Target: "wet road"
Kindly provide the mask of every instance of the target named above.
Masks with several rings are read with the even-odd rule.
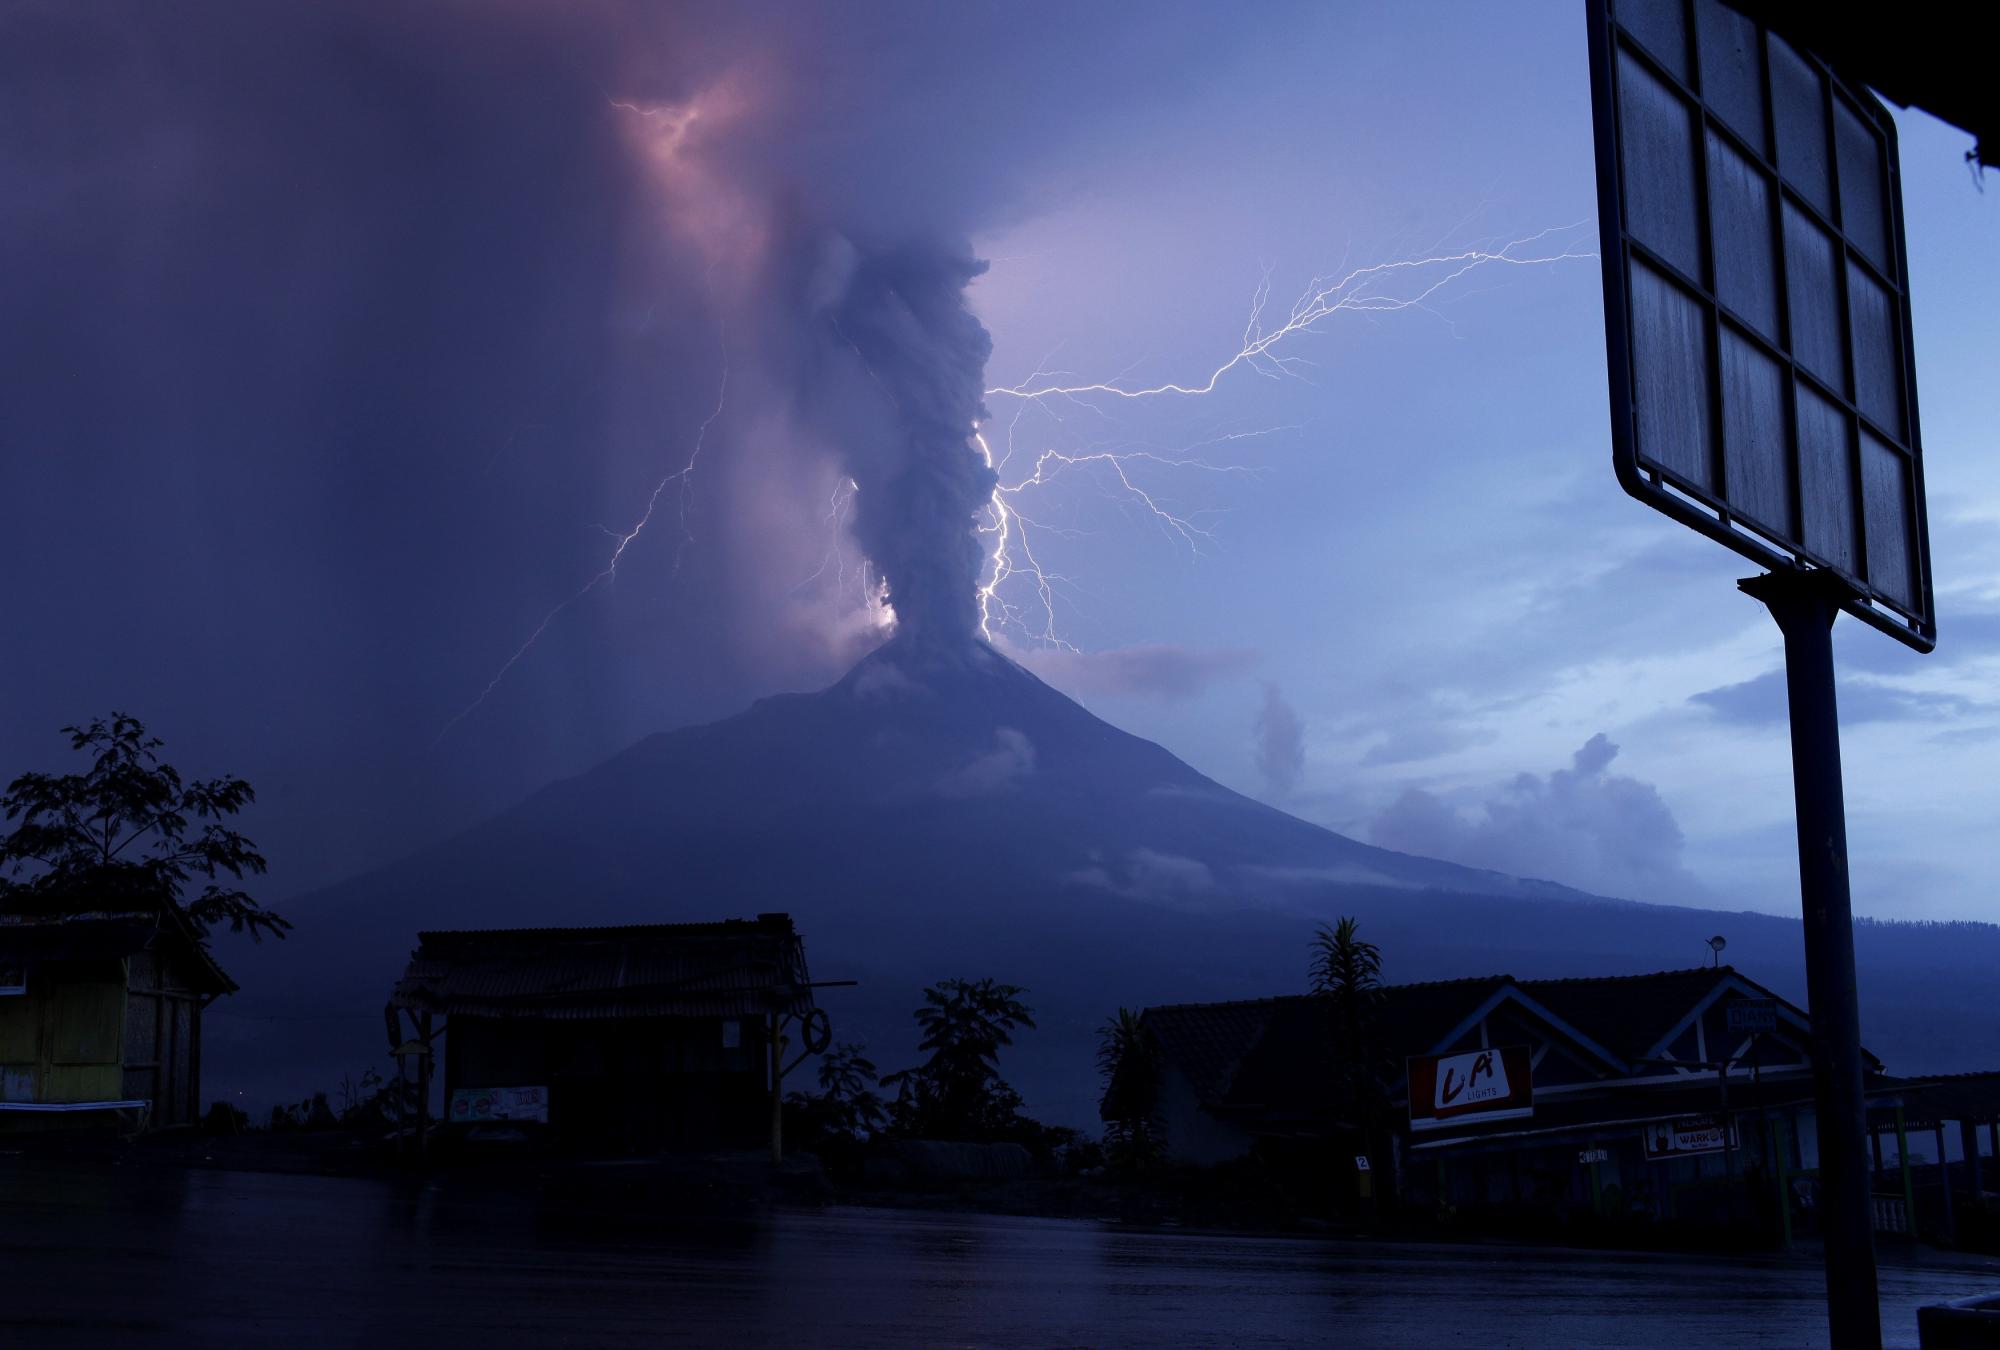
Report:
[[[9,1347],[74,1345],[507,1346],[591,1345],[1062,1346],[1808,1346],[1822,1343],[1819,1270],[1806,1263],[1431,1245],[1375,1245],[1130,1231],[1091,1223],[847,1208],[773,1212],[760,1220],[590,1238],[540,1222],[522,1198],[312,1176],[127,1168],[64,1171],[0,1159],[0,1341]],[[1938,1265],[1884,1267],[1884,1319],[1891,1344],[1913,1345],[1918,1304],[2000,1288],[2000,1262],[1937,1257]]]

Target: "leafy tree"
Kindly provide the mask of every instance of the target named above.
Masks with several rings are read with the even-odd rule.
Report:
[[[1026,989],[985,979],[977,981],[950,979],[924,990],[925,1005],[912,1014],[924,1032],[919,1048],[931,1056],[923,1064],[885,1076],[880,1082],[900,1088],[894,1111],[896,1126],[909,1134],[942,1139],[991,1139],[1020,1131],[1021,1098],[999,1075],[997,1061],[1001,1047],[1012,1044],[1012,1032],[1020,1027],[1035,1028],[1031,1010],[1018,999]]]
[[[1103,1105],[1106,1118],[1105,1151],[1111,1165],[1136,1169],[1155,1164],[1163,1153],[1157,1122],[1160,1069],[1157,1048],[1144,1031],[1139,1011],[1122,1007],[1099,1028],[1097,1060],[1104,1086]]]
[[[812,1136],[856,1142],[880,1132],[888,1122],[888,1111],[882,1099],[871,1087],[879,1081],[875,1064],[865,1056],[865,1046],[840,1042],[822,1056],[818,1071],[819,1094],[791,1093],[787,1103],[800,1116],[801,1124]]]
[[[184,917],[204,941],[220,925],[260,940],[264,932],[281,939],[292,925],[228,882],[264,872],[267,864],[252,842],[223,822],[255,799],[249,783],[230,776],[188,783],[156,753],[163,744],[135,718],[116,712],[111,718],[63,728],[74,749],[91,757],[87,771],[64,775],[28,772],[14,779],[0,797],[0,813],[16,827],[0,841],[0,911],[75,912],[128,904],[174,911]],[[205,879],[201,894],[187,899],[187,888]]]

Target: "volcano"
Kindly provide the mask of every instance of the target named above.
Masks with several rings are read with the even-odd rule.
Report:
[[[269,1100],[320,1088],[380,1057],[378,1009],[421,929],[700,921],[786,910],[804,933],[814,977],[860,982],[824,993],[838,1039],[863,1042],[884,1070],[910,1062],[921,987],[947,977],[991,977],[1027,988],[1039,1029],[1022,1034],[1002,1067],[1038,1115],[1079,1126],[1095,1117],[1094,1030],[1118,1007],[1299,992],[1315,925],[1356,914],[1395,982],[1503,972],[1525,977],[1638,972],[1690,964],[1710,932],[1726,930],[1733,960],[1773,988],[1804,1001],[1798,925],[1775,917],[1637,904],[1368,846],[1221,787],[1157,745],[1116,729],[986,645],[894,639],[821,692],[770,697],[723,721],[654,735],[582,775],[552,784],[482,825],[391,865],[285,904],[295,938],[231,958],[246,992],[209,1035],[210,1086]],[[1979,992],[2000,946],[2000,929],[1963,924],[1978,940],[1918,942],[1926,975],[1911,999],[1951,1002],[1955,978],[1965,983],[1963,1006],[1990,1045],[1997,1020]],[[1877,1054],[1906,1039],[1897,997],[1878,988],[1869,1029]],[[1870,992],[1867,962],[1885,948],[1863,933],[1864,997]],[[1942,1056],[1933,1034],[1920,1043],[1926,1068]]]

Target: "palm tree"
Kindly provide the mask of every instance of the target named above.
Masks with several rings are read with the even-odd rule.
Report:
[[[1359,938],[1357,921],[1352,917],[1342,917],[1331,930],[1322,924],[1313,941],[1309,978],[1313,994],[1322,1001],[1326,1015],[1337,1105],[1335,1109],[1350,1119],[1360,1132],[1363,1150],[1371,1155],[1388,1104],[1374,1034],[1376,1019],[1384,998],[1379,948]]]
[[[1354,1066],[1365,1062],[1369,1035],[1384,994],[1380,978],[1381,959],[1378,947],[1359,938],[1356,918],[1343,916],[1331,930],[1322,924],[1314,937],[1309,979],[1313,993],[1329,1002],[1341,1057]]]
[[[1140,1012],[1122,1007],[1099,1028],[1098,1064],[1105,1087],[1103,1101],[1107,1119],[1106,1150],[1114,1164],[1138,1168],[1156,1161],[1161,1151],[1156,1122],[1159,1075],[1158,1053],[1152,1039],[1144,1031]]]

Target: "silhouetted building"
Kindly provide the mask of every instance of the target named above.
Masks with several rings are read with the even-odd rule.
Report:
[[[541,1132],[567,1153],[634,1155],[673,1150],[753,1148],[772,1141],[774,1041],[792,1020],[812,1017],[813,997],[801,939],[786,914],[765,914],[752,921],[606,927],[425,932],[387,1008],[392,1044],[417,1062],[442,1047],[444,1120],[448,1126],[477,1127],[505,1121]],[[415,1038],[406,1041],[405,1014],[414,1026]]]
[[[1728,1217],[1732,1193],[1761,1187],[1774,1225],[1781,1193],[1809,1211],[1811,1174],[1817,1166],[1807,1014],[1728,966],[1624,977],[1520,980],[1504,975],[1385,988],[1365,1043],[1381,1091],[1371,1106],[1341,1092],[1346,1055],[1328,1002],[1308,996],[1146,1009],[1141,1022],[1159,1067],[1155,1123],[1170,1157],[1209,1164],[1257,1152],[1271,1158],[1316,1156],[1359,1171],[1359,1158],[1407,1203],[1449,1212],[1507,1208],[1716,1221]],[[1870,1056],[1878,1092],[1892,1088]]]
[[[0,1131],[15,1132],[107,1124],[153,1129],[191,1124],[199,1118],[201,1015],[209,1002],[238,988],[213,960],[186,919],[172,908],[141,911],[54,915],[0,915]]]

